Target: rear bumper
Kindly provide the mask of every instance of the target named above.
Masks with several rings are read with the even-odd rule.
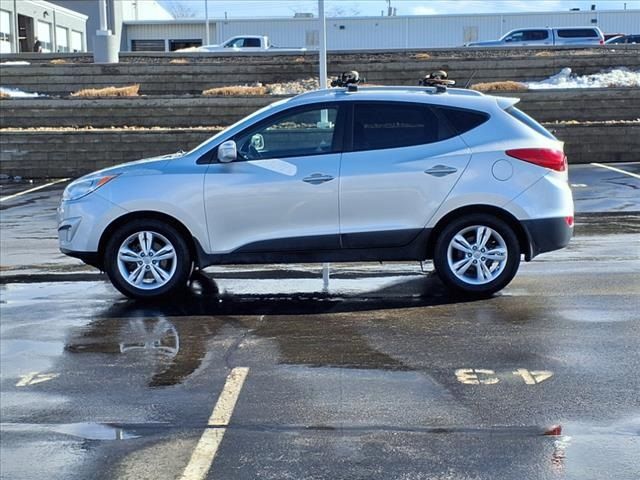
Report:
[[[573,235],[574,228],[567,223],[566,217],[528,220],[521,221],[523,227],[527,235],[530,246],[530,259],[542,253],[557,250],[566,247]]]

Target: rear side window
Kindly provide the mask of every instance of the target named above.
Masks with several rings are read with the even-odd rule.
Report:
[[[455,130],[457,134],[462,134],[475,128],[486,122],[489,118],[488,114],[481,112],[470,110],[437,106],[439,107],[433,107],[442,114],[447,121]]]
[[[523,34],[523,40],[526,41],[531,41],[544,40],[548,38],[548,31],[546,30],[533,30],[529,31],[525,31]]]
[[[599,36],[595,29],[558,29],[557,32],[558,37],[565,38],[598,38]]]
[[[395,103],[385,103],[365,104],[355,103],[354,108],[353,135],[353,151],[395,148],[432,143],[449,138],[455,135],[447,125],[440,121],[433,111],[427,105]]]
[[[548,138],[553,140],[557,140],[557,138],[535,120],[520,110],[515,107],[508,107],[505,111],[513,117],[530,128]]]

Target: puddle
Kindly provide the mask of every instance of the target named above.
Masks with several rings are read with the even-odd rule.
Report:
[[[51,431],[74,436],[90,440],[125,440],[139,438],[140,436],[124,429],[120,427],[107,424],[95,423],[73,423],[71,424],[63,424],[45,427]]]

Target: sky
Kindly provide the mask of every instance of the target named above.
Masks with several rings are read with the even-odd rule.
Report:
[[[640,0],[462,0],[391,0],[391,6],[397,8],[397,15],[421,15],[467,13],[495,13],[541,11],[567,11],[573,8],[588,10],[593,3],[598,10],[613,10],[630,9],[640,9]],[[265,17],[291,17],[296,13],[312,12],[317,13],[318,0],[208,0],[209,18],[225,18],[225,12],[228,18]],[[325,0],[325,10],[328,16],[380,16],[382,11],[387,12],[388,0]],[[167,8],[183,12],[186,17],[204,17],[204,0],[158,0]]]

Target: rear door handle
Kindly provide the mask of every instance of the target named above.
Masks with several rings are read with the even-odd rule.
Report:
[[[437,165],[425,171],[424,173],[437,177],[441,177],[458,172],[456,168],[443,165]]]
[[[304,177],[303,181],[310,184],[315,185],[321,184],[330,181],[336,178],[332,176],[319,173],[315,173],[305,178]]]

